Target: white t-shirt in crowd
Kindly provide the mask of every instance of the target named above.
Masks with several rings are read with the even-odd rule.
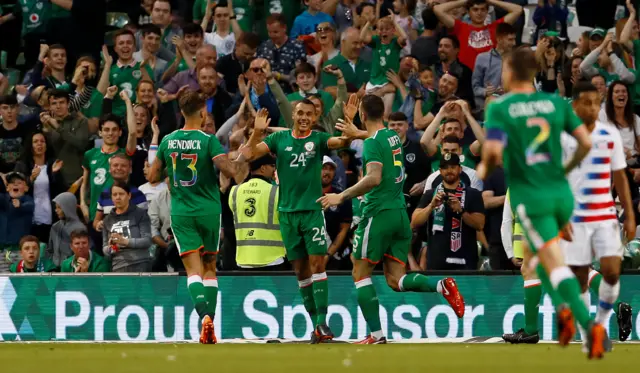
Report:
[[[167,185],[165,182],[161,182],[155,186],[153,186],[148,182],[139,187],[139,189],[145,196],[149,205],[163,190],[167,189]]]
[[[640,136],[640,117],[634,114],[634,118],[635,134],[632,127],[630,126],[626,128],[618,128],[622,141],[624,149],[630,149],[633,155],[637,154],[636,148],[635,146],[636,136]],[[598,120],[602,122],[606,125],[616,127],[615,123],[609,120],[604,109],[602,109],[599,114]]]
[[[52,225],[52,213],[51,200],[49,190],[50,181],[47,172],[48,165],[40,165],[40,172],[35,180],[33,184],[33,194],[35,207],[34,209],[33,222],[40,225],[43,224],[48,225]]]
[[[217,58],[220,59],[221,57],[232,53],[235,47],[236,38],[234,33],[232,32],[226,36],[222,37],[213,31],[212,33],[204,33],[204,42],[215,47],[217,54]]]

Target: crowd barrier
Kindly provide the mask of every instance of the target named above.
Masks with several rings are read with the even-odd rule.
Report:
[[[173,341],[198,340],[200,325],[186,287],[186,277],[178,274],[85,274],[79,275],[57,274],[36,275],[0,275],[0,341],[30,340],[149,341]],[[373,277],[380,301],[383,330],[391,339],[477,337],[492,337],[516,330],[523,325],[523,282],[521,277],[507,272],[456,272],[456,280],[466,300],[466,315],[459,320],[440,294],[396,293],[387,288],[383,275]],[[313,328],[301,302],[296,279],[290,272],[276,273],[233,272],[219,275],[220,289],[215,320],[216,334],[223,339],[241,338],[245,339],[266,338],[307,339]],[[357,306],[355,289],[349,272],[329,273],[329,324],[338,339],[363,338],[367,333],[365,321]],[[634,272],[622,276],[621,299],[631,304],[634,310],[634,328],[630,339],[639,340],[640,331],[640,275]],[[555,314],[549,297],[545,295],[540,305],[540,337],[547,340],[555,338]],[[617,326],[614,315],[608,324],[612,338],[617,338]],[[596,296],[592,295],[591,313],[595,313]]]

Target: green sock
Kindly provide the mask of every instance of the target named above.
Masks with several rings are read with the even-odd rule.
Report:
[[[599,290],[601,282],[603,278],[602,274],[595,270],[591,269],[589,275],[589,287],[593,295],[595,295],[596,299],[599,299]],[[621,300],[617,300],[614,305],[613,312],[617,312]]]
[[[528,334],[535,334],[538,330],[539,303],[542,295],[542,288],[540,280],[527,280],[524,285],[524,303],[525,325],[524,331]]]
[[[218,289],[218,283],[216,278],[205,278],[203,281],[204,289],[204,293],[208,308],[208,312],[211,316],[213,318],[216,312],[217,301]]]
[[[299,281],[299,289],[303,302],[303,304],[311,319],[313,325],[315,328],[316,324],[317,314],[315,301],[314,301],[312,281],[311,278]]]
[[[437,285],[440,280],[438,280],[419,274],[415,273],[413,274],[406,275],[401,278],[399,286],[401,291],[424,292],[437,292]]]
[[[372,283],[371,278],[366,278],[355,283],[357,295],[357,300],[364,317],[371,332],[371,334],[378,338],[382,336],[381,325],[379,314],[379,303],[375,288]]]
[[[553,284],[556,288],[558,292],[569,306],[576,320],[585,330],[589,330],[589,322],[591,321],[591,317],[581,297],[581,290],[577,279],[568,267],[566,266],[556,268],[550,275]]]
[[[205,288],[202,281],[201,277],[197,275],[193,275],[188,277],[187,286],[188,286],[188,290],[194,304],[196,310],[198,314],[201,318],[209,314],[205,293]]]
[[[326,320],[328,309],[328,285],[327,276],[325,272],[318,274],[312,274],[313,284],[313,296],[316,307],[317,317],[315,326],[322,324],[326,324]]]
[[[562,298],[554,288],[551,283],[548,275],[542,265],[543,264],[537,264],[536,271],[544,289],[548,293],[552,300],[554,307],[557,308],[564,304],[564,300]]]

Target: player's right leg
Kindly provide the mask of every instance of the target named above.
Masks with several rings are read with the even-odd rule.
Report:
[[[217,343],[213,322],[216,313],[218,290],[218,284],[216,270],[216,256],[218,252],[220,243],[221,218],[220,214],[213,214],[209,216],[201,217],[197,220],[198,231],[203,243],[203,248],[201,252],[203,267],[203,281],[205,298],[207,302],[208,310],[211,320],[211,324],[207,326],[208,338],[211,344]]]
[[[203,242],[200,236],[199,236],[195,218],[183,216],[172,216],[171,220],[174,237],[177,246],[188,277],[187,282],[188,290],[194,304],[195,309],[202,320],[202,328],[201,332],[200,343],[205,344],[213,343],[210,336],[213,332],[212,326],[213,315],[209,314],[209,310],[205,295],[205,289],[202,277],[203,273],[203,266],[200,254],[200,251],[203,247]]]
[[[517,212],[532,250],[537,253],[543,270],[539,271],[539,275],[545,287],[549,285],[544,277],[548,274],[551,287],[550,291],[556,291],[569,306],[573,314],[565,308],[558,313],[559,341],[561,345],[567,345],[575,333],[575,327],[573,323],[573,316],[583,328],[588,331],[589,358],[601,358],[604,353],[604,345],[606,338],[606,331],[602,325],[594,323],[581,297],[580,285],[568,266],[564,265],[564,258],[558,242],[558,236],[560,232],[559,219],[554,215],[529,215],[527,206],[519,204],[517,208]],[[568,209],[565,225],[570,216],[573,208],[573,199],[568,197],[568,201],[557,199],[545,202],[553,204],[556,209]]]
[[[372,226],[376,233],[384,229],[391,234],[382,242],[390,248],[384,255],[384,271],[388,286],[395,291],[401,292],[406,291],[426,293],[439,293],[443,295],[459,318],[464,317],[465,307],[464,301],[453,278],[438,279],[417,273],[407,275],[405,265],[411,245],[412,235],[409,219],[403,210],[384,210],[375,217]]]
[[[633,330],[633,314],[631,305],[618,299],[615,303],[613,309],[616,313],[618,326],[618,335],[620,341],[626,341]],[[590,269],[589,276],[589,288],[595,295],[599,297],[600,286],[603,278],[602,274],[594,269]]]
[[[525,326],[514,333],[508,334],[504,334],[502,338],[507,342],[514,344],[534,344],[539,342],[538,324],[539,312],[539,305],[542,295],[542,284],[536,273],[535,268],[532,268],[530,264],[532,262],[533,256],[527,245],[526,241],[522,241],[522,254],[514,253],[517,257],[521,256],[523,261],[520,269],[524,282],[524,306]]]

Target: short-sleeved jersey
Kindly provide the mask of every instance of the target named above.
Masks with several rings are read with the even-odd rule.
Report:
[[[512,197],[521,196],[539,196],[546,191],[567,190],[568,183],[565,177],[562,159],[561,132],[571,133],[583,123],[576,115],[569,103],[559,96],[541,92],[534,93],[512,93],[501,97],[489,105],[485,126],[488,131],[498,129],[502,131],[506,140],[503,159],[505,172]]]
[[[402,51],[402,47],[398,44],[397,37],[394,37],[389,44],[382,44],[380,37],[376,35],[372,37],[373,53],[370,82],[375,85],[379,85],[386,84],[388,81],[386,74],[389,70],[391,70],[397,73],[399,69],[400,52]]]
[[[611,184],[612,172],[626,169],[626,159],[623,148],[621,137],[618,130],[611,126],[596,121],[596,125],[591,134],[592,148],[585,159],[567,176],[575,199],[575,205],[572,218],[572,222],[593,222],[607,220],[617,220],[615,204],[611,191]],[[577,148],[577,141],[568,134],[562,133],[563,159],[565,163],[571,159]]]
[[[363,146],[363,165],[365,177],[367,165],[371,163],[379,163],[382,167],[382,178],[380,184],[375,187],[365,195],[362,210],[362,214],[363,218],[372,217],[376,215],[381,211],[395,209],[405,209],[406,207],[403,190],[405,175],[404,166],[403,162],[404,158],[402,142],[396,132],[385,128],[379,130],[371,137],[365,140]]]
[[[111,68],[109,78],[109,84],[117,86],[119,91],[127,91],[132,102],[136,102],[136,88],[142,77],[141,62],[135,62],[135,64],[127,65],[114,64]],[[126,112],[126,106],[118,94],[114,99],[112,111],[115,115],[123,116]],[[148,65],[145,66],[150,77],[155,75]]]
[[[225,155],[224,150],[216,137],[207,134],[199,130],[178,130],[164,137],[158,149],[157,157],[167,168],[170,183],[171,205],[171,216],[201,216],[221,213],[221,206],[218,183],[213,161],[215,158]]]
[[[112,184],[113,180],[109,171],[109,159],[116,154],[124,154],[126,149],[120,148],[111,153],[106,153],[100,148],[94,148],[85,152],[83,162],[83,168],[88,171],[90,189],[89,190],[89,212],[90,220],[93,221],[96,213],[98,199],[105,188],[109,188]]]
[[[286,212],[321,210],[321,205],[315,201],[322,196],[322,189],[321,174],[323,157],[328,151],[328,141],[331,136],[326,133],[312,131],[305,137],[294,137],[292,130],[287,130],[273,133],[264,139],[264,143],[277,158],[276,164],[279,182],[279,211]]]

